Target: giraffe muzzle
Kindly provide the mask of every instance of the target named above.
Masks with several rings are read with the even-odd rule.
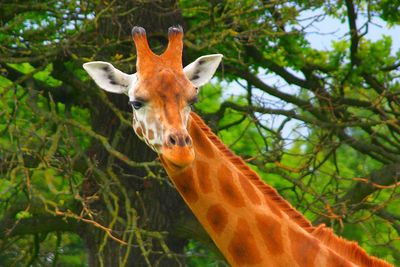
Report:
[[[190,136],[187,134],[174,134],[172,133],[168,135],[166,142],[167,145],[171,147],[177,146],[182,147],[190,146],[192,145],[192,141]]]
[[[169,165],[173,164],[172,165],[178,168],[182,168],[188,166],[193,162],[194,158],[194,150],[192,144],[192,140],[190,136],[187,132],[183,131],[184,132],[177,132],[169,133],[165,138],[165,139],[162,151],[163,158]]]

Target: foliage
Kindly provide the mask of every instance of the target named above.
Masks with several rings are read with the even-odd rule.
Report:
[[[383,35],[375,41],[368,39],[370,28],[378,23],[398,28],[400,4],[396,1],[253,1],[247,0],[204,1],[190,0],[172,1],[33,1],[0,1],[0,140],[0,266],[124,266],[175,266],[182,263],[191,266],[224,266],[223,262],[210,243],[168,181],[154,154],[134,137],[130,123],[130,112],[123,97],[107,95],[92,84],[81,67],[82,63],[96,59],[110,62],[127,72],[134,72],[135,55],[129,34],[131,25],[140,24],[148,30],[152,46],[160,52],[164,48],[166,28],[178,22],[185,25],[185,58],[186,64],[202,54],[224,53],[224,60],[217,79],[200,90],[200,101],[195,108],[224,142],[309,219],[315,224],[325,223],[333,227],[337,234],[358,242],[369,252],[400,266],[399,250],[400,216],[399,212],[400,148],[400,108],[399,51],[394,51],[391,36]],[[334,19],[347,33],[342,37],[316,31],[324,21]],[[321,49],[314,46],[309,37],[316,34],[333,39],[330,47]]]

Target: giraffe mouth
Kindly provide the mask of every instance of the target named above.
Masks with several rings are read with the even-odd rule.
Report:
[[[179,169],[184,168],[188,166],[193,162],[195,157],[194,150],[192,146],[178,147],[163,146],[162,153],[162,158],[165,162],[168,165],[174,168],[175,169]]]

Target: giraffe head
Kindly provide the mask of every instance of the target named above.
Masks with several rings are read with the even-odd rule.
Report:
[[[168,35],[169,40],[168,47],[162,55],[157,55],[152,52],[148,44],[145,29],[136,26],[132,30],[132,36],[137,52],[137,73],[129,75],[122,72],[109,63],[98,61],[85,63],[83,67],[99,86],[108,92],[128,94],[129,102],[133,109],[133,128],[138,136],[166,161],[171,164],[178,167],[185,167],[193,161],[194,157],[192,142],[187,130],[187,124],[192,104],[197,101],[198,88],[209,81],[212,77],[222,58],[221,54],[202,56],[184,68],[182,67],[183,31],[180,26],[169,27]]]

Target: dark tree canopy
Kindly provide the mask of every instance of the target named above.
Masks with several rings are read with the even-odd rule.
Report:
[[[200,89],[200,100],[195,109],[226,144],[239,155],[285,198],[315,224],[324,223],[332,227],[338,235],[358,242],[367,252],[400,266],[400,191],[400,52],[392,47],[392,37],[385,35],[387,25],[399,30],[400,4],[396,1],[245,1],[188,1],[68,1],[0,1],[0,266],[225,266],[223,259],[170,183],[155,154],[136,137],[131,127],[131,111],[124,96],[108,94],[96,87],[81,67],[83,63],[94,60],[108,61],[126,73],[134,73],[136,57],[130,34],[133,25],[146,27],[152,48],[160,53],[166,48],[168,27],[179,23],[185,32],[184,66],[204,54],[223,53],[224,59],[216,79]],[[324,21],[334,21],[346,34],[339,36],[320,28]],[[328,47],[319,49],[310,41],[310,35],[333,39]],[[374,41],[370,40],[371,29],[380,26],[382,34]]]

